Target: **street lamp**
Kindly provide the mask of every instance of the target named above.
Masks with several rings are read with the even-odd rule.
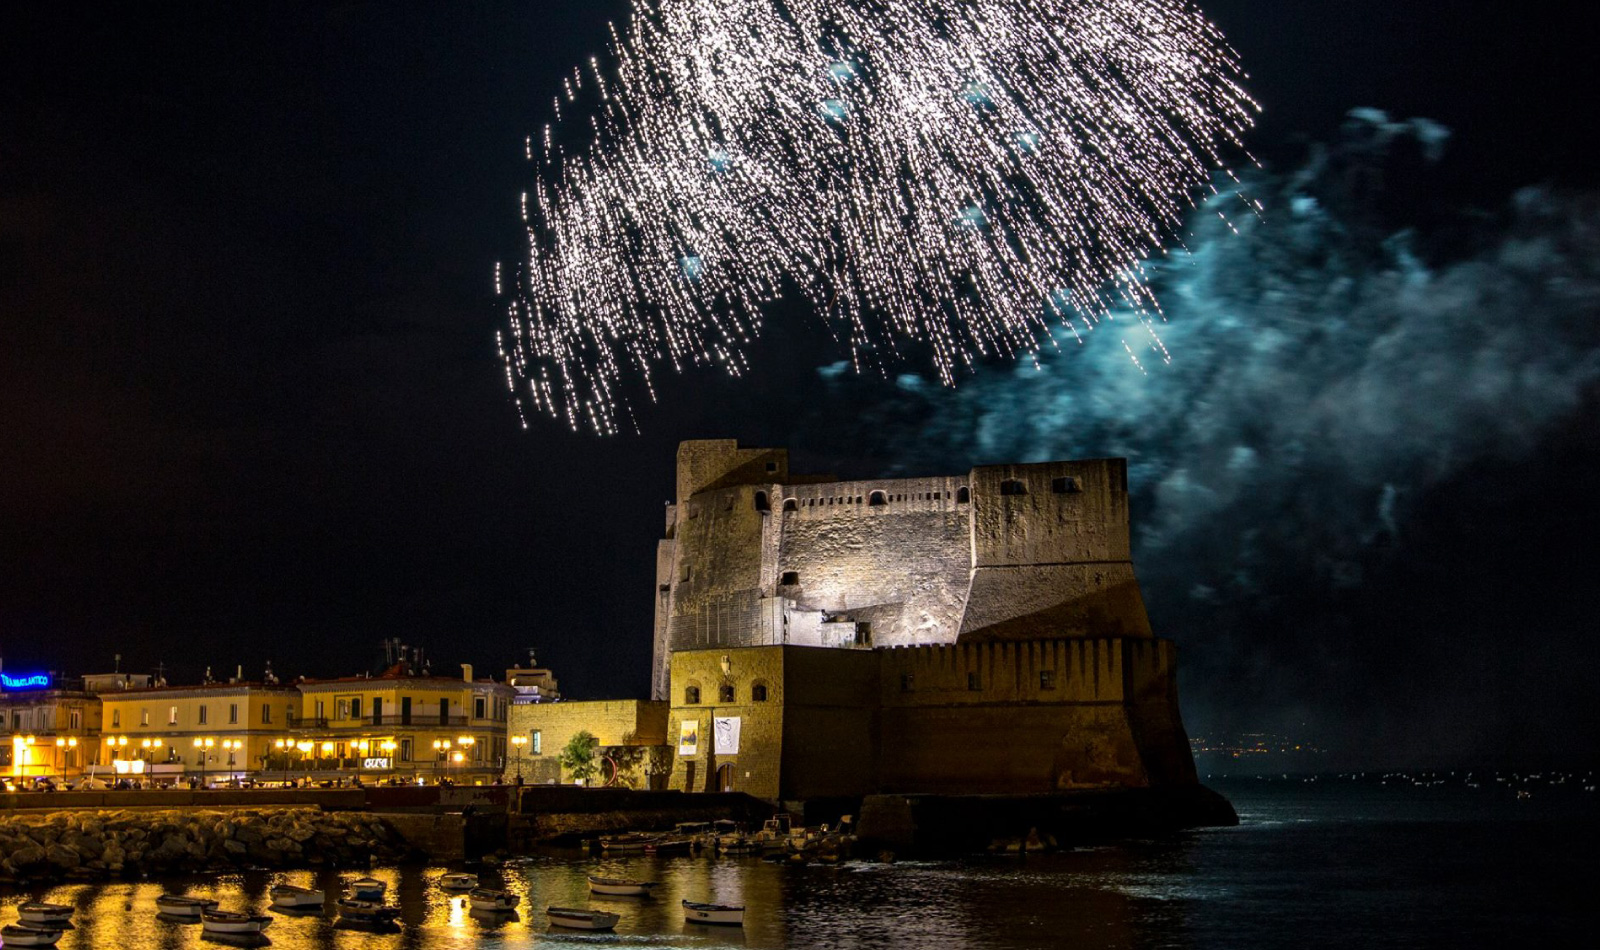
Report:
[[[522,778],[521,767],[522,747],[528,743],[528,737],[523,735],[515,735],[510,737],[510,741],[515,751],[515,777],[519,782]]]
[[[452,744],[449,739],[437,739],[433,741],[433,746],[436,751],[436,781],[440,772],[444,767],[444,763]]]

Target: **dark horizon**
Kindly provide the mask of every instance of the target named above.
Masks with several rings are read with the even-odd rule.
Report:
[[[1590,72],[1583,24],[1545,3],[1511,17],[1485,4],[1423,10],[1365,0],[1318,12],[1257,0],[1202,3],[1241,54],[1264,112],[1240,169],[1269,210],[1243,237],[1211,235],[1200,214],[1184,238],[1196,267],[1164,275],[1175,363],[1135,380],[1107,344],[1063,353],[1036,377],[994,361],[946,392],[908,366],[863,379],[830,371],[845,354],[805,312],[776,307],[751,375],[736,381],[697,371],[662,381],[659,404],[635,396],[639,433],[597,440],[536,416],[521,430],[493,344],[502,316],[492,269],[523,245],[516,199],[530,181],[521,143],[545,123],[561,76],[603,46],[627,5],[485,4],[464,9],[354,2],[234,9],[198,4],[6,10],[0,23],[0,423],[13,452],[0,512],[0,652],[6,670],[129,671],[165,666],[173,683],[271,662],[279,677],[345,675],[371,666],[385,637],[424,647],[446,673],[462,662],[498,676],[534,645],[573,698],[645,694],[654,550],[678,441],[713,437],[791,449],[794,470],[854,477],[963,471],[972,465],[1070,455],[1131,457],[1137,566],[1158,632],[1179,642],[1188,733],[1301,728],[1327,748],[1380,761],[1586,755],[1600,743],[1593,693],[1597,503],[1585,477],[1600,459],[1600,355],[1589,232],[1600,206],[1594,111],[1574,106]],[[1450,130],[1441,155],[1431,156],[1418,118]],[[1420,279],[1429,292],[1406,300],[1399,274]]]

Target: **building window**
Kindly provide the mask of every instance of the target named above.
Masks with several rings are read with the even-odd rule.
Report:
[[[753,702],[765,702],[768,698],[767,685],[760,683],[752,685],[751,692],[751,698]]]
[[[198,720],[198,725],[206,725],[208,722],[208,707],[203,704],[199,707]],[[175,708],[173,711],[173,719],[169,721],[175,722]]]
[[[735,689],[733,685],[729,684],[723,684],[719,689],[719,702],[724,703],[731,703],[735,701]]]
[[[784,500],[782,508],[783,512],[792,512],[798,510],[798,500],[793,498],[789,498]]]
[[[314,718],[321,719],[325,717],[325,705],[323,701],[316,701],[314,705]]]
[[[140,713],[140,726],[145,727],[150,726],[150,717],[148,708],[141,708]]]
[[[971,691],[981,691],[981,686],[978,672],[969,672],[967,675],[967,688]]]
[[[169,706],[168,725],[176,725],[178,722],[178,706]]]
[[[781,574],[780,585],[785,586],[795,586],[799,584],[799,574],[795,571],[788,571]]]
[[[542,754],[542,732],[539,730],[533,730],[530,734],[530,746],[533,754],[536,755]]]
[[[112,728],[120,728],[120,709],[114,709],[112,715]]]
[[[409,762],[413,760],[412,751],[412,738],[402,738],[400,741],[400,760]]]
[[[770,511],[770,505],[767,492],[763,491],[756,491],[754,497],[754,504],[755,510],[762,512]]]
[[[682,568],[681,575],[681,582],[688,582],[691,577],[691,569],[689,565],[685,564]]]
[[[350,704],[348,699],[340,699],[336,701],[337,719],[342,720],[350,719]]]
[[[1057,477],[1052,480],[1052,491],[1055,493],[1079,493],[1081,489],[1076,479],[1069,476]]]
[[[81,712],[75,709],[70,711],[69,718],[69,728],[73,730],[79,729],[81,725]]]
[[[778,469],[777,463],[773,462],[766,462],[766,471],[770,473],[776,472]]]
[[[362,702],[360,697],[350,699],[350,718],[359,720],[361,718]]]
[[[872,491],[869,497],[869,506],[882,506],[887,504],[887,499],[885,493],[881,491]]]
[[[958,488],[956,495],[956,500],[958,504],[965,504],[970,502],[970,493],[968,488],[963,486]]]
[[[902,692],[909,692],[913,690],[914,686],[914,674],[908,672],[901,675],[900,682]]]
[[[382,710],[383,702],[382,697],[374,697],[372,708],[372,725],[382,725]]]
[[[685,690],[685,705],[698,705],[700,702],[700,690],[698,686],[688,686]]]
[[[1001,482],[1000,487],[1000,494],[1003,496],[1010,496],[1027,495],[1027,490],[1026,486],[1022,481],[1014,479],[1008,479]]]
[[[238,724],[238,704],[234,703],[229,705],[229,724]]]
[[[228,753],[227,765],[232,766],[236,764],[236,754],[232,749]]]
[[[1052,690],[1056,689],[1056,675],[1054,670],[1041,670],[1039,674],[1041,690]]]
[[[262,720],[263,724],[270,724],[272,721],[272,712],[270,704],[263,704],[262,709]]]
[[[480,719],[486,718],[486,699],[482,696],[476,696],[474,702],[474,717]]]

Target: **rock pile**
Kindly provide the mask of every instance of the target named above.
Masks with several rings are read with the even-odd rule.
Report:
[[[411,848],[380,816],[357,812],[323,812],[317,809],[288,807],[217,810],[93,810],[0,816],[0,880],[71,878],[91,879],[162,872],[219,870],[246,866],[291,867],[318,866],[358,866],[407,858]]]

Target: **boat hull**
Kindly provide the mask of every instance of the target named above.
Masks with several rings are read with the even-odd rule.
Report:
[[[598,895],[611,896],[648,896],[652,888],[656,886],[656,882],[614,881],[598,880],[591,878],[589,884],[591,892]]]
[[[619,915],[602,912],[585,911],[573,909],[551,908],[546,911],[551,925],[575,930],[606,931],[612,930],[620,920]]]
[[[63,931],[50,929],[35,929],[11,925],[7,925],[0,929],[0,945],[8,947],[33,947],[54,946],[63,935]]]
[[[721,905],[704,905],[684,902],[683,906],[686,922],[690,923],[729,926],[742,926],[745,908]]]
[[[231,917],[227,918],[213,918],[208,915],[202,918],[202,927],[205,932],[218,934],[235,935],[257,934],[267,929],[271,922],[271,917],[249,916],[240,919]]]
[[[200,921],[203,911],[217,907],[216,901],[206,901],[202,900],[179,902],[174,902],[157,898],[156,904],[159,912],[170,917],[180,918],[192,921]]]

